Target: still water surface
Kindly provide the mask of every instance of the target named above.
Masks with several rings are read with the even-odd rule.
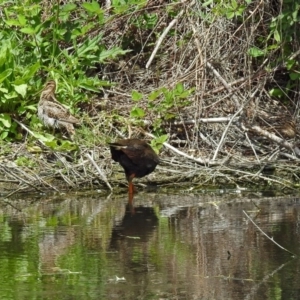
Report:
[[[135,196],[135,211],[126,206],[127,195],[112,195],[104,198],[95,193],[86,192],[38,196],[34,195],[11,200],[9,204],[1,201],[0,210],[0,272],[1,276],[0,299],[190,299],[300,299],[300,266],[299,259],[284,251],[269,240],[243,214],[244,209],[258,226],[267,234],[284,247],[297,255],[300,255],[300,197],[264,198],[260,195],[237,195],[233,194],[215,195],[198,194],[198,195],[150,193],[140,193]]]

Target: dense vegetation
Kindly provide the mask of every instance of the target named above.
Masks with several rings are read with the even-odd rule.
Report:
[[[300,151],[297,146],[298,135],[297,130],[299,103],[299,5],[297,1],[228,1],[165,1],[157,0],[67,1],[3,0],[0,5],[1,26],[0,37],[0,132],[1,144],[0,159],[1,177],[15,180],[27,187],[29,182],[54,188],[52,178],[63,179],[70,186],[95,184],[95,170],[85,159],[85,152],[94,150],[94,159],[106,175],[112,172],[106,142],[121,137],[132,136],[151,139],[152,146],[160,152],[166,166],[156,178],[161,183],[188,180],[197,184],[212,183],[277,183],[292,187],[298,180],[299,172],[297,164]],[[43,84],[50,79],[58,81],[57,98],[82,120],[82,124],[77,130],[75,142],[70,141],[44,127],[37,118],[37,104]]]

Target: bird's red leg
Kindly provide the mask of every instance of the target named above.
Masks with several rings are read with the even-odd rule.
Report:
[[[132,181],[135,176],[135,174],[133,174],[128,177],[128,203],[132,214],[134,214],[135,210],[134,212],[133,199],[134,187]]]
[[[135,211],[133,203],[133,197],[134,197],[132,193],[128,193],[128,206],[132,215],[136,214],[135,213]]]
[[[132,181],[129,181],[128,189],[128,193],[131,194],[133,194],[133,188],[134,190],[133,185]]]
[[[128,179],[128,192],[129,194],[133,194],[134,192],[134,186],[132,182],[132,181],[135,176],[135,174],[133,174],[129,176]]]

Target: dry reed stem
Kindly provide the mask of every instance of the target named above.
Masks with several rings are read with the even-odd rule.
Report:
[[[96,75],[117,84],[110,87],[104,87],[97,97],[91,101],[89,110],[83,110],[89,123],[85,124],[94,139],[94,146],[86,146],[84,133],[78,132],[80,153],[82,157],[93,148],[104,154],[105,160],[93,158],[96,165],[105,165],[101,169],[111,185],[127,182],[113,178],[111,164],[105,162],[109,159],[109,154],[104,140],[133,137],[142,138],[146,137],[153,138],[155,133],[168,135],[168,142],[161,151],[162,164],[157,168],[155,178],[158,183],[167,184],[169,175],[172,181],[183,181],[189,178],[189,183],[198,186],[213,182],[255,184],[267,182],[285,187],[293,187],[293,178],[300,178],[298,163],[300,155],[298,148],[299,140],[298,130],[294,138],[287,138],[277,129],[283,120],[294,118],[295,124],[299,124],[299,87],[295,82],[295,87],[289,91],[284,102],[271,96],[269,91],[282,86],[286,76],[282,70],[287,66],[279,60],[280,53],[270,51],[262,57],[256,58],[249,55],[249,51],[262,37],[270,24],[270,20],[278,15],[272,9],[273,1],[254,0],[245,10],[242,17],[230,19],[214,12],[217,4],[213,3],[204,7],[200,1],[183,1],[172,4],[172,16],[164,9],[165,3],[157,5],[150,1],[140,10],[110,18],[105,27],[101,27],[91,34],[102,34],[104,43],[108,49],[117,46],[124,47],[124,41],[129,41],[126,50],[131,50],[124,58],[101,65]],[[42,189],[60,189],[57,185],[58,180],[64,187],[93,186],[98,185],[96,172],[81,158],[81,163],[77,164],[68,158],[68,154],[53,152],[54,162],[46,160],[47,153],[42,153],[40,158],[33,157],[38,167],[28,174],[19,172],[15,169],[6,172],[6,164],[0,161],[0,181],[12,180],[12,186],[34,182]],[[165,99],[163,95],[154,100],[149,101],[148,96],[151,92],[164,88],[171,92],[178,83],[182,84],[186,90],[194,88],[194,92],[185,99],[176,99],[172,107],[165,107]],[[135,21],[147,13],[156,15],[158,22],[151,29],[137,26]],[[131,118],[131,110],[136,105],[146,113],[142,121]],[[131,95],[133,90],[139,91],[144,97],[138,102],[132,102]],[[273,175],[264,174],[265,165],[273,166],[278,172]],[[21,147],[8,157],[13,160],[27,150]],[[19,121],[20,127],[30,135],[34,137],[34,132]],[[298,48],[291,56],[293,60],[299,56]],[[168,114],[173,114],[173,119],[163,118]],[[160,128],[155,127],[158,120],[162,120]],[[189,101],[189,105],[180,105],[183,100]],[[63,167],[57,167],[56,162],[60,163]],[[41,142],[44,150],[48,148]],[[110,1],[104,2],[110,7]]]

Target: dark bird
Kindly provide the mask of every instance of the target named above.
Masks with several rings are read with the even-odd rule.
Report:
[[[109,143],[112,159],[120,164],[124,169],[127,181],[129,185],[128,188],[129,194],[133,194],[134,187],[132,181],[134,177],[140,178],[145,176],[153,172],[159,162],[159,158],[152,148],[145,141],[137,139],[125,139],[123,140],[119,140],[113,143]]]
[[[73,125],[77,124],[77,125],[81,122],[72,115],[67,108],[66,108],[56,99],[55,94],[56,84],[54,80],[51,80],[46,83],[44,88],[41,93],[40,100],[38,104],[38,117],[44,124],[46,126],[54,128],[58,128],[61,130],[66,130],[69,135],[72,139],[75,133],[74,127]]]

